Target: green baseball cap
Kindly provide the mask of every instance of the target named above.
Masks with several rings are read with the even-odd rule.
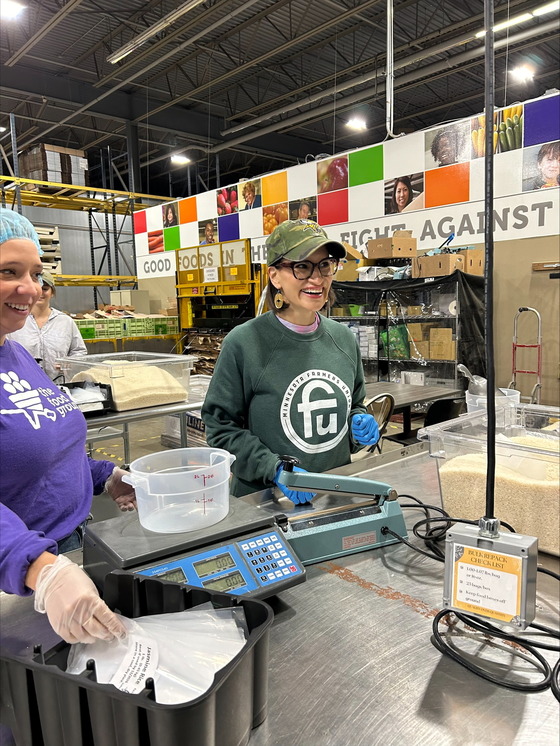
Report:
[[[47,270],[43,270],[42,275],[43,280],[43,284],[45,284],[49,286],[53,289],[55,288],[55,281],[53,275]]]
[[[318,249],[324,246],[332,256],[338,259],[345,258],[346,250],[340,242],[329,239],[324,229],[314,221],[300,219],[298,220],[287,220],[276,227],[266,241],[267,253],[267,262],[269,267],[284,258],[293,261],[301,261],[306,259]]]

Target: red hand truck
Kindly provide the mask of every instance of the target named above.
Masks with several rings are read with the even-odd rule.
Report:
[[[536,375],[538,379],[531,392],[530,402],[534,404],[539,404],[542,385],[541,381],[542,367],[542,326],[541,315],[535,308],[529,307],[520,307],[517,312],[514,318],[514,322],[512,352],[512,379],[508,388],[516,389],[516,376],[518,373]],[[535,314],[537,319],[537,343],[523,344],[518,344],[518,324],[519,316],[525,312],[529,312]],[[518,348],[529,348],[537,350],[537,365],[536,370],[530,370],[518,369],[516,360]]]

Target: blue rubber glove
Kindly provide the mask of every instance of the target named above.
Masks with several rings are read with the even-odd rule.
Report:
[[[279,482],[279,477],[283,470],[283,466],[281,464],[278,468],[274,478],[274,482],[284,494],[287,497],[295,504],[302,504],[310,502],[315,495],[315,493],[303,491],[293,490],[289,488],[285,485]],[[300,472],[304,472],[307,471],[294,465],[293,471]]]
[[[379,439],[379,429],[375,418],[370,414],[356,414],[352,416],[351,427],[352,435],[357,444],[362,445],[375,445]]]

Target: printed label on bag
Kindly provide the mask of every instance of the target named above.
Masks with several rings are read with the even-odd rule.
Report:
[[[141,692],[145,687],[145,683],[148,678],[154,677],[158,663],[158,651],[157,644],[149,638],[133,634],[128,636],[128,649],[122,661],[110,682],[121,691],[134,694]]]

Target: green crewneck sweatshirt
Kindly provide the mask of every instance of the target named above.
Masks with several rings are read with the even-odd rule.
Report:
[[[349,463],[351,452],[357,449],[350,436],[350,417],[357,413],[364,413],[365,384],[361,358],[355,338],[348,328],[322,316],[318,329],[312,333],[300,334],[285,327],[272,313],[268,312],[235,328],[225,337],[202,410],[208,445],[234,453],[232,494],[238,497],[271,486],[282,454],[295,456],[306,471],[321,472]]]

